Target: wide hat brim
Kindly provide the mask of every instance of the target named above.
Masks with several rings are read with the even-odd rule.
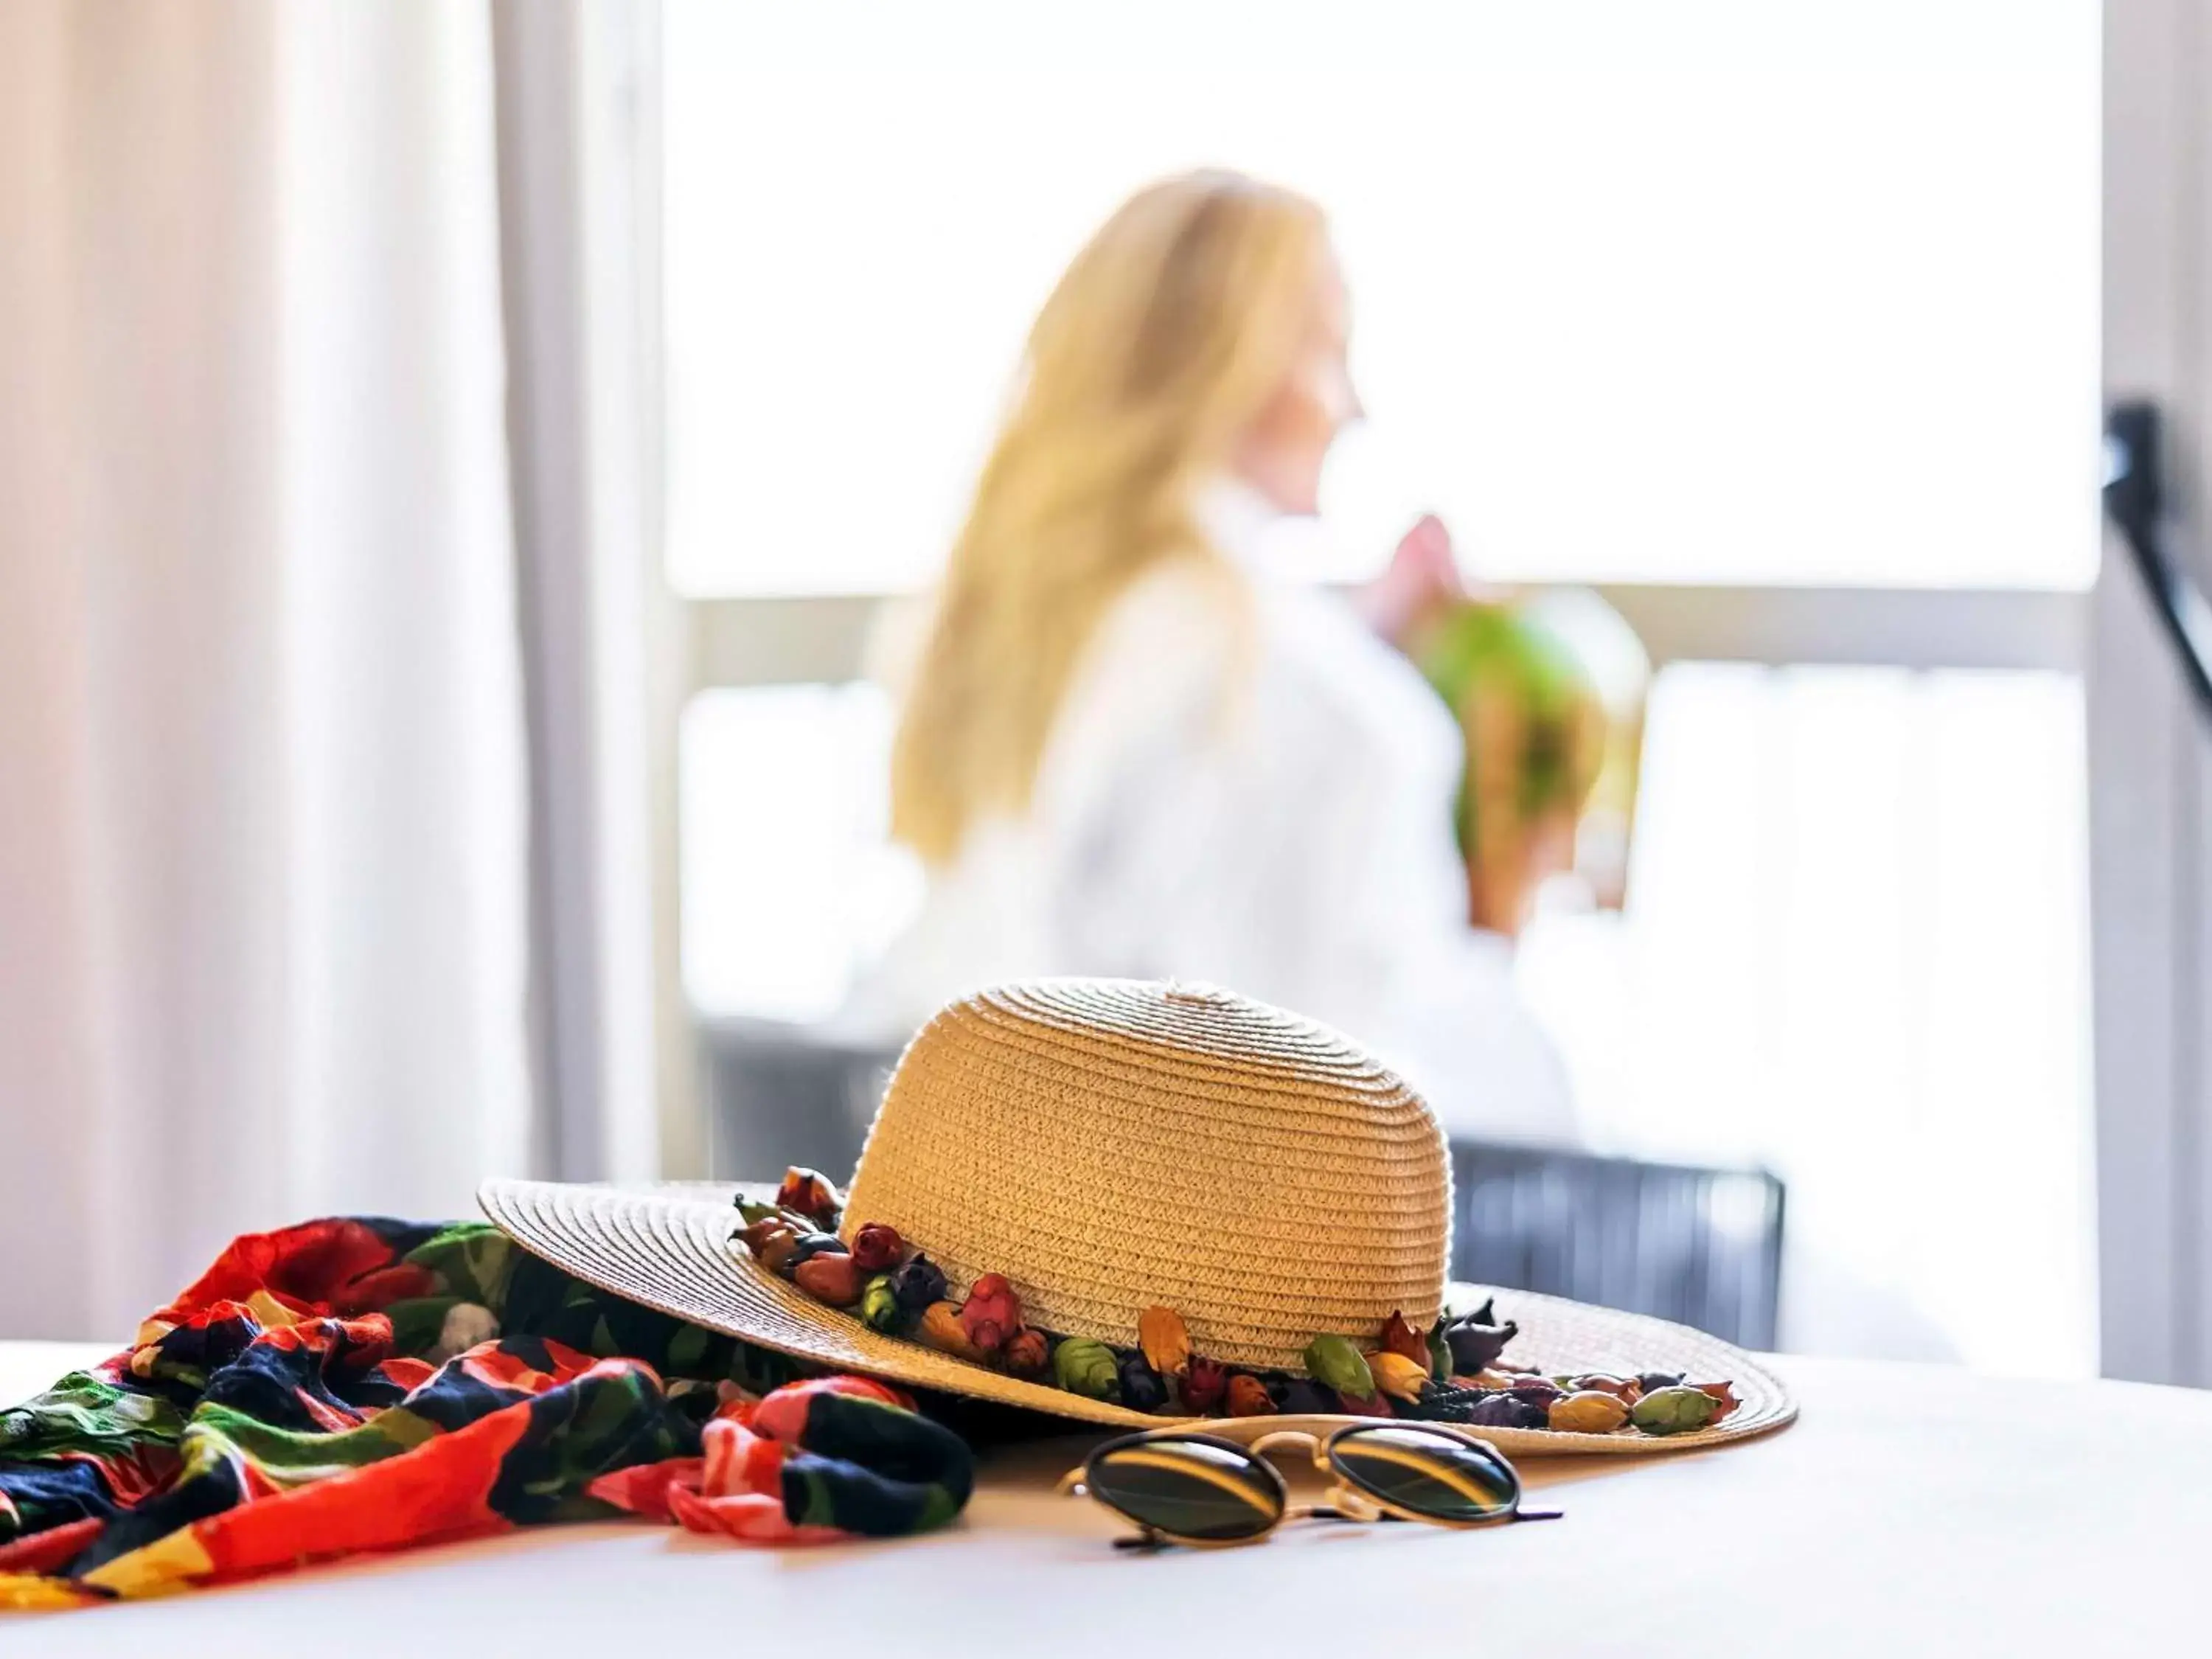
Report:
[[[645,1306],[818,1365],[1112,1428],[1152,1428],[1175,1420],[1012,1376],[871,1328],[848,1312],[823,1305],[761,1267],[731,1238],[737,1185],[707,1183],[613,1187],[493,1178],[478,1188],[480,1207],[514,1242],[577,1279]],[[1454,1283],[1447,1295],[1447,1309],[1460,1312],[1494,1296],[1499,1314],[1521,1326],[1508,1358],[1544,1370],[1687,1373],[1694,1381],[1731,1381],[1742,1404],[1723,1423],[1703,1431],[1662,1437],[1629,1432],[1603,1435],[1485,1427],[1483,1436],[1509,1455],[1644,1454],[1693,1449],[1744,1438],[1778,1428],[1796,1417],[1796,1404],[1781,1381],[1744,1351],[1698,1331],[1668,1322],[1524,1291]]]

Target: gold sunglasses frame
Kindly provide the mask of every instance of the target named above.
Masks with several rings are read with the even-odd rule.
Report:
[[[1287,1522],[1308,1518],[1340,1518],[1368,1524],[1390,1518],[1455,1530],[1477,1530],[1520,1521],[1558,1518],[1558,1511],[1523,1511],[1526,1492],[1517,1470],[1497,1447],[1460,1425],[1352,1417],[1292,1416],[1227,1419],[1199,1427],[1164,1427],[1115,1437],[1094,1448],[1081,1465],[1061,1478],[1056,1489],[1060,1495],[1086,1497],[1139,1529],[1138,1538],[1118,1541],[1124,1547],[1146,1547],[1165,1543],[1200,1549],[1236,1547],[1267,1541]],[[1138,1444],[1165,1441],[1195,1443],[1245,1454],[1270,1477],[1279,1497],[1278,1513],[1268,1525],[1250,1534],[1232,1539],[1207,1539],[1175,1533],[1137,1518],[1097,1493],[1091,1483],[1091,1468],[1099,1458]],[[1512,1499],[1498,1514],[1467,1520],[1437,1516],[1382,1500],[1358,1485],[1331,1460],[1335,1445],[1349,1437],[1391,1426],[1440,1433],[1488,1455],[1512,1480]],[[1288,1484],[1266,1454],[1275,1445],[1297,1443],[1310,1450],[1316,1471],[1333,1480],[1321,1504],[1291,1505]]]

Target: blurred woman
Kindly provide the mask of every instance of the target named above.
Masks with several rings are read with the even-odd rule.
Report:
[[[1348,302],[1321,211],[1300,196],[1234,174],[1206,172],[1147,187],[1115,213],[1073,260],[1031,328],[1021,378],[952,554],[904,703],[892,764],[893,829],[931,872],[924,911],[863,986],[858,1008],[908,1030],[951,995],[1001,978],[1067,972],[1210,981],[1316,1018],[1355,1035],[1409,1076],[1455,1132],[1533,1139],[1571,1134],[1566,1090],[1555,1055],[1514,1001],[1506,941],[1468,928],[1467,878],[1452,836],[1463,744],[1444,706],[1386,638],[1432,594],[1455,586],[1449,540],[1432,520],[1416,526],[1359,610],[1272,568],[1268,530],[1284,516],[1314,514],[1323,463],[1338,433],[1361,411],[1347,368]]]

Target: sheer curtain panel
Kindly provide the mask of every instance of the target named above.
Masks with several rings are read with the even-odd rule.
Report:
[[[485,7],[404,0],[374,4],[13,0],[0,10],[0,1336],[122,1337],[232,1233],[335,1211],[463,1214],[478,1176],[528,1163],[526,788],[506,429],[490,22]]]

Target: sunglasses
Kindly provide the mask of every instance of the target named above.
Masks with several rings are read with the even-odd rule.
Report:
[[[1117,1548],[1147,1548],[1170,1543],[1205,1547],[1246,1543],[1263,1539],[1285,1520],[1312,1517],[1369,1522],[1395,1518],[1462,1529],[1510,1522],[1558,1519],[1560,1512],[1523,1510],[1522,1486],[1513,1467],[1487,1443],[1447,1425],[1358,1422],[1326,1432],[1262,1427],[1266,1419],[1255,1419],[1255,1437],[1249,1446],[1218,1434],[1163,1430],[1144,1431],[1104,1443],[1059,1484],[1061,1493],[1090,1497],[1137,1525],[1139,1536],[1117,1540]],[[1274,1447],[1294,1444],[1311,1452],[1316,1469],[1334,1480],[1321,1505],[1293,1509],[1284,1478],[1264,1455]]]

